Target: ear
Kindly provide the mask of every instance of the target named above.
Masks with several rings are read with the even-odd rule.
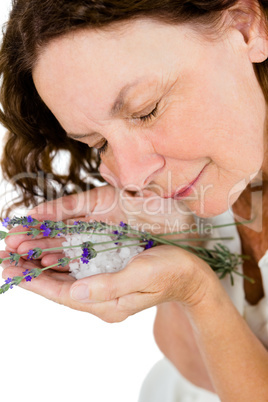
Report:
[[[248,47],[248,54],[249,58],[252,63],[260,63],[264,61],[268,58],[268,31],[266,18],[261,9],[258,0],[239,0],[234,6],[229,8],[227,11],[231,20],[231,26],[240,31],[244,38],[244,40]]]

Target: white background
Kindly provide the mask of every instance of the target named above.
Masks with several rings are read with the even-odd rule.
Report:
[[[126,402],[136,402],[142,382],[152,365],[162,357],[162,353],[158,349],[153,337],[153,323],[156,311],[156,306],[130,317],[122,323],[108,324],[89,314],[72,310],[66,307],[54,303],[17,287],[0,296],[1,326],[0,338],[1,342],[0,371],[1,386],[0,390],[1,400],[7,402],[23,401],[32,402],[55,401]],[[1,0],[0,9],[0,23],[1,27],[8,17],[8,12],[11,6],[11,0]],[[2,141],[5,130],[0,125],[0,137]],[[1,205],[6,201],[2,190],[0,199]],[[4,248],[4,241],[1,242],[0,248]]]

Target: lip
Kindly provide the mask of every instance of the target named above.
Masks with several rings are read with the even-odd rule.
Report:
[[[172,198],[176,200],[179,199],[183,198],[187,196],[192,192],[193,188],[193,186],[198,180],[202,174],[204,170],[208,164],[203,167],[203,168],[200,172],[198,176],[187,186],[183,188],[178,192],[175,192],[173,193],[169,196],[164,196],[164,198]]]

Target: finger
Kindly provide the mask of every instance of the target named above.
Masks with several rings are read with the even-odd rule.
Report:
[[[15,252],[20,244],[24,241],[30,240],[28,239],[32,237],[31,236],[26,234],[29,230],[29,228],[25,228],[21,225],[18,226],[13,228],[8,232],[8,236],[5,238],[5,242],[7,246],[11,251]],[[43,234],[37,235],[37,239],[43,237]],[[24,234],[19,234],[17,233],[22,233],[25,232]]]
[[[30,211],[29,210],[29,214],[36,219],[42,220],[47,219],[57,221],[71,218],[85,216],[91,213],[94,209],[97,203],[98,192],[98,188],[94,188],[94,189],[84,192],[62,197],[58,199],[46,202],[39,205]]]
[[[119,216],[118,217],[118,213],[114,214],[110,213],[109,214],[108,216],[104,216],[103,214],[99,214],[95,212],[95,213],[89,216],[84,216],[78,217],[71,219],[64,220],[65,225],[73,225],[77,222],[79,221],[86,222],[101,221],[107,224],[108,225],[119,225],[123,218]]]
[[[64,222],[67,225],[73,225],[77,222],[79,221],[88,222],[93,221],[93,219],[89,216],[80,216],[78,217],[69,219],[65,219]]]
[[[9,257],[9,252],[5,251],[2,251],[1,249],[0,254],[0,258],[3,259]],[[1,266],[3,269],[10,265],[10,264],[9,260],[6,260],[2,262],[1,265]]]
[[[39,275],[44,277],[46,276],[61,281],[65,281],[72,282],[72,283],[76,280],[72,276],[64,272],[65,273],[63,273],[49,269],[50,270],[43,271],[43,273]],[[23,272],[26,268],[21,265],[14,267],[9,265],[9,266],[4,269],[2,273],[2,275],[3,279],[7,279],[9,277],[13,277],[17,275],[19,276],[23,276]],[[37,267],[32,264],[28,264],[28,269],[32,269]],[[35,281],[39,278],[33,278],[31,282]]]
[[[23,280],[18,286],[55,302],[80,311],[88,312],[109,323],[120,322],[126,319],[128,316],[144,309],[144,301],[142,301],[142,295],[138,294],[133,294],[126,296],[126,298],[99,303],[82,303],[76,302],[70,298],[70,290],[72,285],[76,282],[74,278],[67,274],[55,272],[49,270],[44,272],[38,277],[29,282]],[[9,267],[3,271],[3,278],[5,279],[16,276],[22,276],[25,268],[17,267]],[[137,309],[135,303],[136,303],[138,308]]]
[[[62,243],[63,243],[67,240],[64,238],[44,238],[39,240],[35,240],[25,241],[18,246],[17,253],[22,254],[28,253],[29,249],[40,248],[47,251],[42,252],[41,257],[38,258],[42,258],[45,255],[53,253],[59,253],[59,250],[53,250],[56,248],[62,248]],[[28,257],[23,257],[26,258]]]
[[[107,225],[114,225],[119,226],[120,222],[124,220],[124,223],[128,223],[126,222],[125,221],[125,216],[123,215],[120,216],[116,210],[114,214],[111,210],[107,216],[106,216],[102,214],[99,214],[95,212],[86,219],[82,219],[84,220],[91,221],[101,221],[105,223]]]
[[[18,286],[25,289],[37,294],[57,303],[61,304],[80,311],[85,311],[90,312],[88,306],[84,304],[76,302],[71,299],[69,295],[71,286],[76,280],[69,275],[64,273],[60,273],[49,271],[44,271],[44,272],[36,278],[29,282],[23,281]],[[13,267],[7,268],[3,271],[2,275],[4,279],[7,279],[8,277],[21,276],[24,269],[19,266],[14,268]]]
[[[66,256],[63,254],[48,254],[41,259],[41,265],[45,267],[56,264],[57,263],[59,259],[63,258]],[[57,266],[53,267],[53,270],[56,270],[62,272],[69,272],[69,265],[64,266],[66,267]]]
[[[25,270],[25,269],[42,268],[43,268],[40,262],[40,261],[33,260],[35,261],[20,259],[18,264],[17,266],[13,265],[10,264],[10,261],[4,262],[1,265],[5,268],[2,274],[3,276],[3,274],[7,268],[13,269],[13,270],[18,268],[19,267]]]
[[[30,260],[25,260],[21,258],[20,257],[19,264],[20,266],[24,268],[34,268],[38,267],[39,268],[43,268],[40,262],[40,261],[31,262]],[[1,263],[2,268],[4,268],[4,269],[10,266],[14,268],[15,266],[15,262],[14,265],[11,265],[10,260],[6,260]],[[0,254],[0,258],[5,258],[10,256],[8,252],[5,251],[1,251]]]

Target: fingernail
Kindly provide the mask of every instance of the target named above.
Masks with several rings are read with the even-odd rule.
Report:
[[[71,293],[71,298],[78,301],[89,301],[89,290],[88,286],[84,285],[80,285],[75,287],[74,287]]]

